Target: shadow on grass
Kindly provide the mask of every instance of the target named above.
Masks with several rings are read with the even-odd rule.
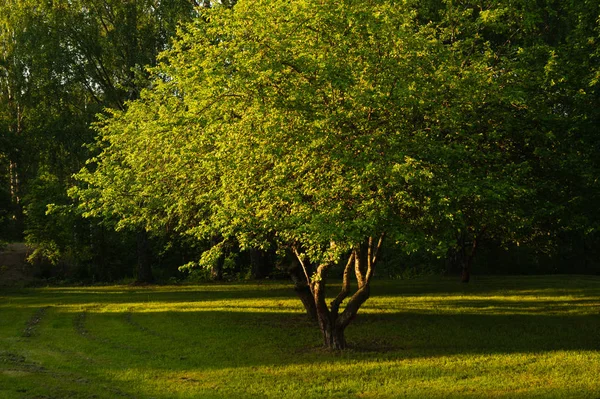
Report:
[[[236,299],[255,299],[294,298],[294,292],[291,284],[270,284],[263,288],[257,289],[257,285],[207,285],[185,286],[148,286],[144,288],[124,286],[98,287],[82,287],[27,289],[13,289],[0,291],[0,298],[11,301],[13,306],[51,306],[56,304],[69,305],[85,305],[91,303],[99,303],[104,305],[128,303],[177,303],[200,302],[212,302]]]
[[[446,356],[462,354],[490,354],[535,353],[554,351],[600,351],[600,318],[595,315],[547,315],[541,313],[534,315],[487,314],[463,314],[451,315],[408,313],[392,315],[363,315],[348,330],[349,339],[359,348],[371,349],[375,351],[387,350],[401,357],[438,356]]]
[[[347,361],[351,359],[365,360],[378,359],[395,360],[463,355],[483,355],[564,351],[600,351],[600,318],[595,315],[481,315],[473,314],[441,315],[406,312],[393,314],[360,314],[347,330],[347,336],[351,349],[343,354],[324,351],[320,345],[321,339],[318,328],[299,314],[279,313],[264,314],[249,312],[203,311],[199,312],[166,312],[157,314],[133,313],[131,322],[120,330],[114,326],[115,314],[89,314],[86,328],[95,339],[114,351],[115,357],[126,359],[128,354],[135,356],[152,368],[169,370],[220,369],[241,367],[282,366]]]
[[[346,332],[351,349],[340,354],[322,350],[319,329],[302,315],[278,304],[283,299],[294,299],[293,290],[280,283],[135,288],[127,287],[105,287],[35,289],[4,295],[1,311],[19,315],[26,306],[31,314],[21,329],[27,332],[9,348],[0,349],[11,371],[31,372],[19,356],[24,353],[38,361],[59,379],[71,374],[78,381],[83,370],[105,376],[107,382],[117,374],[138,370],[151,376],[185,376],[190,373],[225,375],[230,372],[252,374],[256,368],[269,376],[273,368],[280,368],[293,375],[303,369],[336,366],[334,371],[342,375],[346,366],[357,369],[383,361],[391,361],[395,366],[404,360],[496,355],[539,354],[560,351],[600,351],[600,279],[558,277],[532,279],[498,278],[464,287],[453,280],[400,282],[378,281],[373,286],[373,299],[380,297],[380,301],[368,301]],[[174,309],[124,308],[120,311],[104,312],[101,305],[140,303],[144,302],[187,303]],[[53,358],[76,363],[68,368]],[[64,309],[57,304],[83,305]],[[224,301],[211,311],[213,301]],[[124,392],[129,392],[128,383],[122,382]],[[42,314],[36,309],[47,307]]]
[[[85,304],[93,302],[104,304],[137,303],[153,302],[158,303],[211,302],[241,299],[285,299],[296,298],[291,284],[287,281],[265,281],[245,283],[217,283],[197,285],[159,286],[134,287],[130,286],[64,287],[17,289],[0,289],[0,297],[11,300],[15,306],[21,303],[25,306],[50,306],[57,303],[66,304]],[[499,277],[481,277],[469,284],[459,284],[455,278],[444,278],[436,277],[412,280],[374,280],[372,292],[374,297],[381,296],[403,297],[410,296],[436,296],[440,298],[461,296],[510,295],[525,297],[572,295],[600,297],[600,277],[592,276],[516,276],[503,276]],[[334,279],[328,285],[328,292],[334,296],[339,290],[341,282]]]

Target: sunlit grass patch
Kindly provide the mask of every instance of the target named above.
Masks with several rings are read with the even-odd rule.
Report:
[[[574,276],[481,278],[466,286],[449,279],[428,279],[409,281],[377,281],[372,295],[346,332],[351,349],[337,354],[322,349],[320,333],[306,318],[290,286],[281,282],[148,287],[53,287],[3,293],[0,308],[0,398],[46,397],[101,398],[125,397],[167,399],[174,398],[398,398],[594,398],[600,395],[600,279]]]

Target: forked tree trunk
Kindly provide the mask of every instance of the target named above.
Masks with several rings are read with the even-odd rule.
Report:
[[[372,237],[368,238],[367,254],[361,254],[360,246],[356,247],[352,252],[345,268],[341,291],[331,303],[330,309],[326,304],[325,293],[327,272],[331,264],[323,264],[319,266],[313,275],[313,279],[309,278],[307,267],[298,251],[293,249],[302,266],[306,280],[310,287],[320,329],[322,333],[324,346],[332,350],[342,350],[347,348],[347,343],[345,337],[345,329],[355,318],[360,307],[370,297],[370,284],[373,274],[378,252],[381,246],[384,236],[382,234],[375,248]],[[358,286],[357,291],[353,294],[341,314],[340,307],[342,303],[350,294],[350,276],[353,264]]]

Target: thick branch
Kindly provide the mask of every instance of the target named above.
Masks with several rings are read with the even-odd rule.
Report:
[[[336,317],[339,311],[339,307],[344,300],[348,296],[350,289],[350,272],[352,264],[354,257],[354,252],[352,252],[344,269],[342,287],[340,292],[336,298],[332,301],[331,306],[331,313]]]
[[[311,285],[313,295],[316,307],[319,324],[320,328],[324,335],[325,338],[326,332],[330,330],[332,321],[330,316],[331,314],[327,306],[325,298],[325,276],[328,266],[329,265],[323,264],[316,269],[314,280]],[[324,345],[328,345],[326,341]]]
[[[353,250],[353,254],[355,266],[355,274],[357,279],[358,285],[359,289],[360,288],[365,285],[365,275],[363,274],[360,256],[360,247],[357,247],[357,248]]]
[[[363,286],[353,295],[343,311],[339,316],[336,321],[337,326],[342,329],[347,327],[354,318],[363,303],[369,298],[370,294],[370,286],[368,282]]]
[[[379,239],[376,248],[372,254],[372,237],[369,237],[369,254],[367,274],[366,276],[367,284],[370,280],[374,272],[374,268],[377,260],[377,256],[381,247],[385,234],[386,233],[382,233]]]
[[[367,266],[366,281],[370,280],[370,276],[372,275],[373,266],[372,261],[372,255],[373,237],[369,236],[368,240],[367,257]]]

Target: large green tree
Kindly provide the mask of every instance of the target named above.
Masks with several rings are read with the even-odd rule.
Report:
[[[468,32],[468,24],[501,15],[494,8],[473,14],[475,9],[444,2],[428,10],[419,5],[383,1],[359,2],[258,1],[238,3],[233,11],[222,7],[206,10],[183,30],[154,73],[153,87],[99,125],[101,151],[78,176],[84,185],[74,191],[89,216],[117,217],[120,226],[143,224],[148,230],[169,228],[205,240],[217,238],[215,246],[202,257],[207,261],[214,259],[226,241],[234,238],[242,248],[264,248],[273,245],[296,254],[310,291],[326,347],[345,348],[344,331],[368,297],[381,245],[388,239],[408,249],[445,250],[454,242],[455,220],[464,220],[467,208],[473,217],[497,224],[508,214],[520,219],[515,199],[528,196],[529,160],[520,158],[521,144],[537,132],[517,130],[511,120],[523,118],[517,90],[510,89],[521,79],[477,32]],[[325,302],[327,274],[338,262],[345,266],[342,288],[329,305]],[[350,275],[356,276],[357,290],[351,293]],[[490,214],[478,215],[488,207],[492,208]],[[427,19],[429,12],[438,20]]]

